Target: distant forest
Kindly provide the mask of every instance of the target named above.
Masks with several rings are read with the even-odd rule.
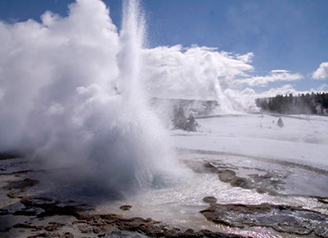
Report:
[[[306,93],[308,94],[303,94],[296,96],[294,96],[291,94],[285,96],[281,95],[277,95],[276,97],[270,98],[260,98],[256,99],[256,105],[263,111],[275,113],[288,114],[309,114],[328,115],[328,93],[310,93],[312,94]]]

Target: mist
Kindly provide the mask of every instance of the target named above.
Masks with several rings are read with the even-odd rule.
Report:
[[[52,168],[64,168],[75,167],[93,179],[99,179],[110,187],[119,184],[127,190],[132,187],[151,187],[154,177],[171,177],[179,172],[166,132],[157,117],[147,106],[147,99],[140,83],[141,54],[143,42],[144,21],[139,12],[138,1],[124,1],[124,15],[122,28],[120,32],[110,19],[109,10],[101,0],[79,0],[69,6],[69,13],[67,17],[62,17],[51,12],[44,13],[41,17],[41,23],[31,20],[12,24],[0,22],[0,41],[2,45],[0,55],[0,108],[1,112],[0,123],[0,151],[14,151],[25,154],[32,159],[39,159]]]

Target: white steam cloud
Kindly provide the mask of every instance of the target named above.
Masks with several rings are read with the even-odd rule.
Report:
[[[32,157],[45,158],[48,163],[55,166],[83,166],[87,168],[110,185],[121,184],[126,190],[131,187],[150,186],[154,176],[176,171],[173,167],[167,136],[155,116],[145,105],[142,90],[138,87],[143,27],[142,19],[137,14],[138,5],[136,1],[130,1],[126,7],[123,28],[119,34],[109,15],[109,11],[101,0],[79,0],[69,6],[69,16],[64,18],[47,11],[41,18],[41,23],[32,20],[11,24],[0,22],[0,108],[1,112],[0,123],[0,151],[21,150],[29,152]]]
[[[298,80],[303,78],[303,76],[297,73],[290,73],[289,71],[285,70],[272,70],[268,75],[264,76],[256,76],[240,80],[238,80],[238,83],[243,84],[247,84],[251,86],[258,86],[263,87],[268,85],[268,83],[270,83],[278,81],[293,81]]]
[[[313,79],[323,80],[327,78],[328,78],[328,62],[324,62],[322,63],[321,63],[318,69],[314,72],[313,73],[312,75]]]
[[[150,94],[161,97],[180,98],[218,99],[218,97],[224,94],[224,90],[233,86],[233,81],[236,77],[247,76],[246,72],[253,70],[253,66],[249,64],[252,54],[240,55],[234,55],[224,52],[218,52],[215,48],[201,47],[196,46],[189,48],[184,48],[180,45],[169,47],[160,47],[144,50],[144,61],[143,78],[149,85]]]
[[[188,48],[184,48],[180,45],[170,47],[158,47],[151,49],[147,49],[143,51],[144,66],[142,70],[142,78],[147,86],[149,94],[155,97],[212,100],[217,100],[220,106],[218,110],[224,113],[229,113],[245,111],[254,109],[254,98],[249,98],[248,90],[237,90],[235,79],[239,77],[246,77],[248,72],[252,71],[253,67],[250,63],[254,53],[248,53],[244,55],[235,55],[231,53],[223,52],[218,52],[216,48],[201,47],[195,46]]]

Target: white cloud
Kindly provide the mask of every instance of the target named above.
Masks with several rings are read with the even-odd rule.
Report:
[[[325,92],[325,90],[328,90],[328,85],[322,85],[316,89],[311,88],[310,90],[301,91],[296,89],[291,85],[289,84],[284,85],[284,86],[276,88],[272,88],[267,91],[260,93],[256,93],[256,97],[263,98],[270,97],[274,97],[277,95],[287,95],[292,94],[295,96],[302,94],[313,93],[318,93]]]
[[[285,70],[272,70],[268,75],[264,76],[255,76],[239,80],[236,81],[237,84],[247,84],[251,86],[264,87],[268,85],[270,83],[278,81],[295,81],[303,78],[302,74],[296,73],[290,73],[289,71]]]
[[[316,89],[319,91],[323,92],[327,92],[328,90],[328,85],[327,84],[323,84],[321,85]]]
[[[312,78],[314,79],[323,80],[327,78],[328,78],[328,62],[324,62],[322,63],[321,63],[318,69],[314,72],[313,71]]]
[[[237,55],[236,58],[246,63],[251,63],[254,56],[254,53],[252,52],[248,52],[250,53],[247,53],[243,55]]]
[[[278,88],[272,88],[267,91],[263,92],[258,94],[258,97],[263,98],[271,97],[275,97],[277,95],[282,95],[297,94],[297,90],[294,89],[292,85],[288,84]]]
[[[275,69],[277,70],[272,70],[271,73],[289,73],[289,71],[288,70],[280,69]]]

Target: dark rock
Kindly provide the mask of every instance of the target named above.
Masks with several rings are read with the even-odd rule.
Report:
[[[317,198],[319,202],[326,204],[328,204],[328,198],[319,197],[321,198]]]
[[[80,216],[80,219],[85,221],[89,226],[94,227],[92,231],[96,233],[94,229],[96,227],[98,227],[97,232],[102,229],[105,230],[98,233],[98,237],[103,237],[109,234],[114,235],[112,236],[116,238],[114,230],[124,231],[142,234],[148,237],[165,237],[174,238],[182,237],[186,238],[207,237],[211,237],[226,238],[231,237],[240,238],[244,236],[233,235],[220,233],[205,230],[196,232],[190,229],[189,229],[184,232],[179,228],[172,228],[170,229],[163,225],[160,225],[160,223],[151,219],[144,219],[139,217],[131,218],[123,218],[122,216],[114,214],[94,215],[89,215],[85,214]]]
[[[9,182],[9,183],[5,188],[10,190],[13,189],[21,189],[34,186],[38,184],[40,182],[37,180],[26,178],[26,179],[18,181],[13,181]]]
[[[236,187],[240,187],[246,189],[250,189],[254,188],[254,187],[249,179],[240,177],[238,177],[234,171],[230,170],[218,170],[219,179],[223,182],[230,183],[231,186]]]
[[[212,196],[207,196],[209,197],[204,197],[203,200],[205,203],[216,203],[217,201],[217,199],[216,198]]]
[[[234,227],[257,226],[270,227],[277,231],[282,232],[291,233],[299,235],[306,235],[314,232],[317,234],[325,234],[328,224],[328,220],[326,216],[314,211],[303,209],[299,207],[293,207],[284,205],[264,204],[256,205],[234,204],[224,204],[226,205],[212,203],[209,208],[208,208],[200,212],[210,221]]]
[[[265,188],[259,187],[261,188],[257,188],[256,191],[257,192],[261,194],[266,193],[267,192]]]
[[[240,187],[246,189],[252,189],[253,187],[250,183],[246,178],[236,177],[230,181],[231,186],[236,187]]]
[[[316,229],[314,233],[316,234],[314,235],[316,235],[323,238],[327,238],[328,236],[328,227],[327,223],[325,224],[321,224],[319,228]]]
[[[60,234],[60,238],[74,238],[74,235],[72,233],[68,232],[65,233],[61,235]]]
[[[28,195],[25,193],[24,189],[19,189],[21,190],[12,190],[6,195],[10,198],[18,198],[23,199],[27,197]]]
[[[217,168],[209,162],[201,162],[201,163],[197,161],[183,161],[196,173],[217,173]]]
[[[1,227],[0,225],[0,232],[7,232],[11,230],[11,227]]]
[[[195,231],[191,229],[187,229],[183,234],[186,236],[191,236],[195,235]]]
[[[44,229],[47,231],[56,231],[60,228],[66,225],[61,223],[55,222],[49,222],[49,223]]]
[[[14,212],[13,215],[20,216],[36,216],[37,214],[38,213],[34,210],[22,209],[24,210],[19,210]]]
[[[217,173],[218,169],[213,165],[209,162],[206,162],[203,164],[203,168],[205,172],[213,173]]]
[[[130,205],[124,205],[120,207],[120,209],[125,211],[128,210],[129,210],[133,207]]]
[[[88,226],[90,225],[82,224],[84,225],[79,225],[78,227],[82,234],[83,233],[92,233],[93,231],[92,227]]]
[[[101,230],[99,227],[93,227],[93,233],[98,234],[102,231]]]
[[[6,195],[10,198],[18,198],[19,194],[19,192],[15,191],[11,191]]]
[[[236,173],[234,171],[230,170],[220,170],[219,172],[218,170],[219,178],[222,182],[230,182],[234,179],[236,178]]]
[[[45,237],[49,238],[53,237],[64,238],[74,238],[74,235],[72,233],[68,232],[67,232],[63,234],[61,234],[57,232],[41,232],[43,233],[39,233],[36,235],[30,236],[27,238],[32,238]]]
[[[238,176],[236,172],[239,168],[219,161],[212,162],[206,161],[184,161],[194,172],[199,173],[211,173],[218,174],[220,181],[227,183],[234,187],[239,187],[245,189],[255,189],[255,191],[262,194],[267,193],[274,196],[285,196],[277,191],[279,190],[283,190],[286,184],[285,180],[289,174],[280,174],[276,172],[259,169],[262,172],[267,172],[264,174],[253,174],[247,175],[243,177]],[[251,168],[245,167],[240,167],[247,170]]]
[[[15,228],[23,228],[27,229],[25,228],[29,229],[40,230],[42,229],[42,226],[34,226],[29,224],[19,223],[17,224],[16,224],[12,227]]]
[[[5,153],[0,153],[0,160],[4,160],[13,159],[20,157],[19,155],[13,152],[9,152]]]
[[[43,217],[57,215],[70,215],[75,217],[79,217],[80,212],[88,210],[83,206],[75,205],[77,206],[69,205],[63,205],[59,203],[60,202],[48,198],[40,197],[32,197],[30,198],[24,199],[20,202],[23,203],[27,209],[29,209],[37,211],[37,217]]]
[[[10,212],[6,209],[0,209],[0,215],[8,215],[9,213]]]

